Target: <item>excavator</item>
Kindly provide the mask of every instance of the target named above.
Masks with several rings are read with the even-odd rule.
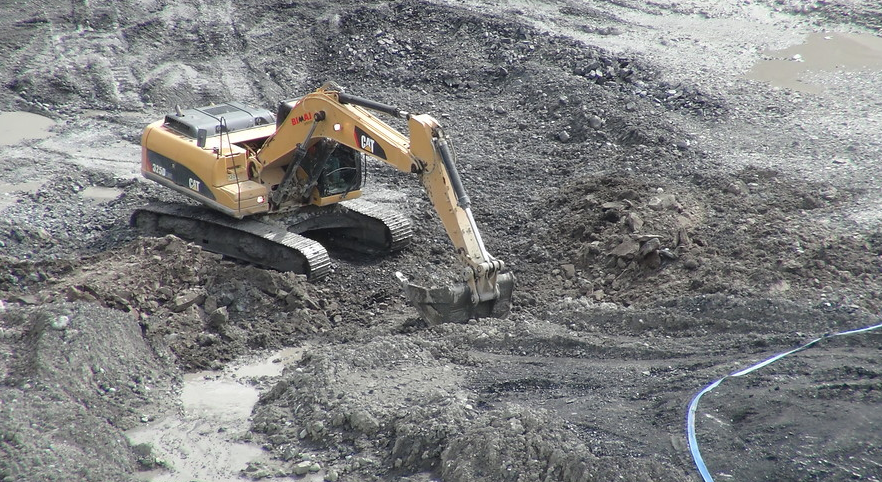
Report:
[[[407,299],[428,323],[462,322],[476,317],[503,317],[508,314],[515,280],[502,261],[488,254],[471,211],[471,203],[458,173],[451,144],[437,120],[429,115],[409,113],[392,106],[346,93],[337,84],[329,83],[302,97],[280,103],[276,113],[234,101],[173,112],[147,126],[142,134],[141,175],[186,196],[197,203],[154,203],[135,210],[130,224],[148,235],[172,234],[226,256],[276,270],[303,273],[311,280],[322,279],[330,270],[330,259],[324,244],[371,255],[398,251],[410,244],[413,235],[410,220],[400,213],[361,199],[368,157],[417,175],[454,247],[461,267],[461,282],[451,286],[429,288],[409,281],[400,271],[395,273]],[[410,135],[405,136],[375,115],[384,114],[406,121]]]

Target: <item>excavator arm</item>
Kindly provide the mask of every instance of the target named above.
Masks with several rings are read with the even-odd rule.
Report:
[[[437,120],[427,114],[411,114],[387,105],[343,93],[340,88],[332,84],[327,85],[299,99],[257,153],[259,164],[266,168],[286,165],[286,174],[273,193],[274,202],[283,202],[296,180],[294,174],[310,140],[320,138],[331,139],[393,166],[401,171],[414,173],[418,175],[456,251],[463,268],[463,284],[454,287],[428,288],[412,284],[400,273],[396,273],[407,297],[429,322],[464,321],[475,317],[504,315],[509,311],[514,279],[510,273],[503,273],[504,263],[490,255],[485,247],[471,211],[470,202],[458,174],[449,142]],[[409,136],[404,135],[373,115],[371,110],[407,120]]]

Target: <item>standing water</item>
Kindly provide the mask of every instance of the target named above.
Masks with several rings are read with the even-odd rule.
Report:
[[[158,470],[142,473],[143,478],[152,482],[187,482],[195,480],[218,482],[241,482],[248,479],[240,475],[248,464],[268,455],[260,446],[240,440],[249,429],[251,412],[258,399],[258,390],[246,380],[253,378],[280,376],[285,365],[300,359],[303,348],[289,348],[256,362],[221,371],[208,371],[185,375],[181,397],[181,412],[131,430],[127,434],[132,445],[149,444],[155,457],[163,462],[170,470]],[[297,481],[322,480],[322,474],[311,474]],[[274,478],[275,481],[283,482],[296,479],[290,478]]]
[[[809,35],[805,43],[781,50],[764,52],[768,59],[757,62],[747,74],[746,78],[768,82],[773,86],[784,87],[799,91],[811,93],[820,93],[823,88],[810,82],[807,74],[817,72],[858,71],[864,69],[882,69],[882,38],[866,34],[830,33],[814,33]]]
[[[26,112],[0,112],[0,146],[11,146],[27,140],[42,139],[52,135],[49,130],[55,123],[53,120],[43,116]]]

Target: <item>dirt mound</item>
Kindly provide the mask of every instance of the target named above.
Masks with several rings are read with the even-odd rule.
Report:
[[[88,303],[46,303],[39,307],[7,307],[0,314],[0,345],[3,353],[0,388],[0,412],[0,479],[5,480],[38,481],[49,480],[129,480],[137,467],[137,462],[122,432],[168,406],[175,370],[172,364],[172,356],[155,344],[151,346],[146,343],[134,316]]]
[[[775,171],[747,169],[732,176],[696,177],[688,183],[660,183],[640,178],[607,177],[581,179],[564,188],[555,200],[559,221],[548,237],[550,248],[567,253],[572,264],[561,272],[569,284],[593,300],[623,303],[649,303],[691,294],[723,294],[750,297],[776,297],[801,300],[820,290],[821,302],[879,311],[879,298],[862,287],[878,283],[881,247],[878,234],[845,232],[831,223],[821,221],[853,195],[826,184],[794,185]]]
[[[162,238],[143,238],[75,264],[67,262],[20,262],[7,265],[11,275],[17,279],[25,273],[37,273],[42,283],[27,287],[30,292],[22,292],[19,284],[7,294],[7,298],[27,304],[73,301],[85,301],[132,314],[149,340],[168,345],[178,357],[180,366],[190,369],[216,367],[252,349],[280,348],[291,344],[295,334],[313,334],[326,329],[339,308],[327,303],[302,276],[264,270],[223,260],[221,256],[206,252],[173,236]]]
[[[386,479],[409,476],[425,471],[440,473],[445,480],[464,481],[480,478],[510,481],[545,480],[578,481],[618,476],[626,469],[613,460],[596,457],[580,440],[577,433],[541,409],[531,409],[516,403],[485,405],[481,391],[472,387],[475,359],[465,351],[473,335],[484,333],[477,337],[481,346],[487,346],[487,327],[450,326],[429,341],[416,341],[406,336],[384,336],[365,343],[309,351],[302,362],[261,398],[254,417],[254,430],[272,442],[275,455],[292,465],[300,462],[295,453],[321,451],[322,464],[348,476]],[[644,480],[648,473],[655,480],[665,480],[670,473],[663,463],[637,461],[631,465],[624,480]],[[503,332],[494,329],[497,337]]]

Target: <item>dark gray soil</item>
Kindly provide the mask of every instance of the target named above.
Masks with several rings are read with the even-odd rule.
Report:
[[[810,32],[836,31],[879,35],[880,10],[873,2],[747,1],[709,7],[702,2],[552,1],[234,2],[40,2],[0,6],[0,111],[29,111],[55,119],[54,136],[0,148],[0,192],[15,200],[2,208],[0,235],[0,480],[134,480],[140,470],[158,468],[149,447],[130,447],[123,432],[173,408],[183,372],[217,368],[255,352],[307,345],[304,358],[275,379],[263,380],[249,436],[271,455],[251,477],[293,477],[304,460],[319,462],[326,480],[499,481],[700,480],[686,440],[686,411],[691,397],[714,380],[829,333],[878,324],[882,254],[879,168],[882,92],[879,70],[842,70],[812,74],[823,93],[810,94],[743,78],[764,52],[797,44]],[[367,197],[405,211],[415,223],[415,243],[394,256],[367,259],[334,252],[333,274],[321,282],[235,263],[172,237],[139,239],[127,224],[132,209],[150,201],[179,201],[175,194],[138,177],[140,132],[146,124],[173,108],[231,99],[266,106],[313,90],[332,79],[351,93],[438,117],[455,142],[461,172],[487,247],[518,276],[511,317],[427,327],[407,304],[392,274],[448,273],[455,263],[452,249],[416,179],[379,164],[370,166]],[[697,412],[696,435],[711,474],[718,480],[882,480],[882,333],[870,332],[828,339],[747,376],[729,378],[702,399]],[[104,201],[83,196],[87,187],[109,188],[119,195]],[[36,191],[14,188],[30,180],[43,182]]]

